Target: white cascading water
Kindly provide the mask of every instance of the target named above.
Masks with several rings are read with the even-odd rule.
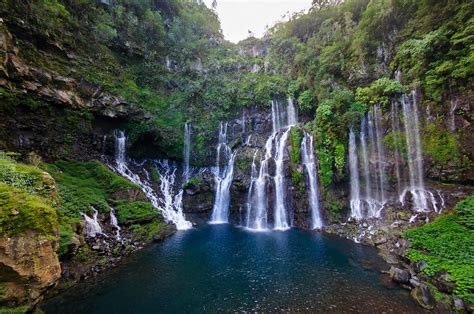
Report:
[[[360,192],[359,177],[358,164],[357,149],[355,136],[353,131],[351,127],[349,134],[349,154],[350,176],[351,196],[350,200],[351,216],[352,217],[358,220],[363,218],[362,206],[362,202],[360,198]]]
[[[290,128],[289,128],[281,135],[276,144],[275,164],[276,166],[274,179],[275,185],[274,227],[274,229],[279,230],[285,230],[290,228],[287,215],[286,202],[286,191],[287,189],[284,170],[284,160],[288,137],[289,131],[290,133]]]
[[[398,103],[392,100],[391,105],[391,123],[393,138],[394,143],[396,143],[394,151],[395,171],[397,182],[397,191],[400,196],[402,189],[401,183],[403,179],[402,176],[402,172],[400,166],[401,158],[401,153],[398,147],[401,140],[401,131],[399,117]]]
[[[435,193],[426,189],[424,184],[423,161],[420,136],[419,115],[417,105],[416,91],[413,91],[411,97],[405,94],[402,95],[400,102],[392,101],[390,111],[392,139],[396,144],[393,152],[394,160],[394,170],[397,182],[398,199],[386,200],[385,189],[388,183],[385,174],[385,150],[383,144],[383,133],[381,127],[381,115],[379,106],[375,105],[363,119],[361,123],[360,134],[360,152],[358,149],[354,132],[350,130],[349,147],[350,151],[349,158],[351,173],[351,212],[353,217],[357,219],[368,218],[378,218],[387,201],[399,201],[403,206],[408,195],[411,195],[413,208],[416,212],[433,210],[438,213],[444,208],[444,199],[440,193]],[[363,197],[359,183],[359,165],[362,170],[362,176],[364,183],[364,190]],[[406,156],[403,156],[398,147],[403,140],[406,144]],[[408,167],[407,172],[402,166],[402,162],[405,158]],[[401,122],[403,122],[404,139],[401,137],[402,129]],[[400,104],[402,109],[402,119],[399,109]],[[361,160],[357,160],[360,154]],[[416,219],[417,215],[411,218]]]
[[[159,199],[151,185],[148,181],[141,179],[139,175],[130,170],[127,164],[125,152],[126,152],[126,138],[124,132],[120,131],[115,131],[116,153],[116,160],[115,166],[111,167],[122,176],[140,186],[142,190],[155,208],[161,211],[165,220],[174,224],[178,230],[184,230],[192,228],[192,224],[188,221],[185,218],[181,208],[176,208],[173,206],[166,206],[167,202]],[[160,178],[163,185],[163,177]],[[169,177],[165,177],[165,181]]]
[[[358,148],[355,135],[352,129],[350,131],[350,141],[349,145],[350,153],[349,157],[351,172],[351,209],[352,217],[357,219],[368,218],[376,218],[380,217],[382,210],[386,203],[385,190],[386,186],[385,165],[386,161],[384,147],[382,143],[383,137],[383,133],[381,129],[381,116],[379,107],[376,104],[361,121],[360,130],[360,152]],[[364,193],[362,193],[359,180],[359,167],[361,168],[364,187]]]
[[[214,205],[210,223],[217,224],[228,223],[230,200],[230,189],[233,178],[235,155],[227,144],[227,123],[220,122],[219,139],[217,149],[216,167],[214,173],[215,182],[216,188]]]
[[[90,217],[83,213],[80,214],[83,216],[85,222],[85,226],[86,236],[90,238],[93,238],[100,234],[103,235],[103,232],[101,227],[98,221],[98,212],[95,208],[91,208],[93,209],[93,218]]]
[[[321,217],[319,199],[319,191],[317,175],[317,164],[313,143],[313,136],[307,132],[304,132],[304,136],[301,145],[302,162],[306,170],[306,174],[308,178],[309,187],[308,194],[308,199],[311,211],[312,223],[312,229],[321,229],[323,226],[323,222]]]
[[[255,152],[252,168],[251,182],[248,194],[247,215],[247,228],[259,231],[268,230],[268,201],[267,188],[271,183],[271,178],[275,186],[275,198],[273,212],[274,222],[273,226],[275,230],[285,230],[291,227],[288,215],[286,194],[287,188],[285,171],[286,149],[290,127],[297,124],[297,114],[292,99],[288,97],[286,109],[276,100],[272,101],[272,126],[273,132],[269,137],[265,145],[265,154],[263,160],[260,161],[260,167],[257,175],[257,169],[255,160],[256,154]],[[272,177],[269,173],[269,164],[272,160],[275,164],[275,175]]]
[[[111,225],[115,228],[116,233],[115,235],[116,239],[120,241],[121,239],[120,233],[121,229],[122,228],[118,225],[118,221],[115,215],[115,212],[113,208],[110,208],[110,221]]]
[[[405,130],[405,136],[407,148],[407,159],[409,171],[409,178],[410,186],[406,188],[400,195],[400,200],[403,205],[407,193],[410,192],[413,199],[413,204],[415,211],[428,211],[429,209],[428,200],[429,194],[425,189],[424,183],[423,164],[419,127],[419,121],[415,90],[413,90],[411,102],[406,94],[402,95],[401,101],[402,105]]]
[[[164,212],[171,213],[173,220],[178,221],[177,228],[180,229],[188,229],[192,227],[191,223],[185,220],[184,219],[183,208],[182,203],[183,191],[181,188],[175,195],[175,191],[176,173],[177,169],[174,164],[170,164],[168,160],[158,160],[154,161],[156,170],[160,178],[160,191],[163,197],[159,199],[160,207]]]
[[[190,123],[186,121],[184,129],[184,139],[183,158],[184,162],[183,169],[183,183],[185,183],[189,181],[190,175],[190,163],[191,143],[192,127]]]
[[[295,126],[297,123],[297,113],[294,104],[293,99],[289,97],[287,100],[288,105],[287,106],[287,126]]]

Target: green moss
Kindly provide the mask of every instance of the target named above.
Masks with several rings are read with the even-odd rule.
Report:
[[[80,212],[90,212],[91,205],[102,212],[108,212],[108,201],[110,201],[111,194],[122,191],[133,190],[141,190],[138,186],[127,180],[115,174],[104,165],[96,161],[85,162],[73,161],[58,161],[52,164],[45,165],[45,169],[54,177],[58,185],[59,194],[64,201],[60,209],[63,212],[78,216]]]
[[[203,183],[203,179],[199,177],[194,177],[189,180],[183,186],[184,189],[199,185],[202,183]]]
[[[147,224],[136,224],[131,226],[130,229],[135,236],[137,240],[148,242],[152,240],[162,229],[166,227],[166,223],[159,221],[154,221],[154,222]]]
[[[446,130],[441,129],[438,125],[432,124],[428,124],[424,130],[423,135],[423,149],[425,153],[431,157],[438,163],[442,165],[446,165],[449,161],[450,162],[460,166],[461,160],[461,155],[460,146],[457,139],[455,135],[450,132]]]
[[[60,244],[57,252],[59,257],[60,257],[68,253],[69,246],[74,235],[78,225],[81,219],[77,218],[67,217],[61,216],[60,219],[59,230],[60,240]]]
[[[152,167],[151,170],[151,178],[153,183],[159,183],[161,179],[160,176],[160,175],[155,167]]]
[[[42,235],[55,238],[58,228],[58,220],[56,212],[46,200],[40,196],[32,195],[28,192],[0,183],[0,234],[10,236],[19,235],[29,230],[35,231]]]
[[[161,215],[159,211],[153,207],[152,203],[146,202],[135,202],[130,204],[123,204],[116,206],[117,216],[118,222],[121,224],[127,224],[134,223],[142,221],[148,221],[154,218],[160,217]]]
[[[472,224],[474,213],[474,197],[471,196],[457,205],[454,212],[440,216],[433,222],[418,228],[411,229],[405,232],[403,236],[411,242],[412,246],[407,253],[409,259],[413,262],[420,261],[424,261],[428,264],[422,271],[430,276],[435,276],[440,272],[445,271],[449,273],[455,282],[456,286],[454,293],[455,296],[463,297],[467,302],[474,302],[474,296],[473,292],[474,286],[474,247],[474,231]]]
[[[289,140],[291,147],[290,154],[290,158],[292,165],[295,165],[299,163],[301,158],[301,152],[300,145],[303,138],[303,133],[301,129],[294,127],[290,130],[289,136]]]
[[[29,308],[29,306],[19,306],[21,307],[11,308],[6,308],[0,307],[0,314],[23,314],[28,312]]]
[[[0,152],[0,182],[2,182],[13,187],[33,193],[47,196],[51,193],[51,189],[54,184],[54,181],[49,180],[42,170],[35,166],[18,163],[6,154]]]

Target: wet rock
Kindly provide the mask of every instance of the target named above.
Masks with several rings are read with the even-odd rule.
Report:
[[[411,286],[415,287],[419,286],[420,283],[419,280],[413,277],[411,278],[410,278],[409,282]]]
[[[389,271],[391,279],[396,282],[401,283],[405,283],[403,284],[409,283],[411,276],[409,271],[400,269],[393,266],[392,266]]]
[[[427,266],[429,265],[427,263],[423,261],[420,261],[416,263],[413,266],[413,268],[416,273],[419,273]]]
[[[465,305],[462,299],[460,298],[454,297],[453,299],[454,307],[456,310],[461,311],[465,309]]]
[[[420,283],[419,286],[414,288],[411,292],[411,294],[415,301],[422,307],[426,309],[431,310],[435,308],[436,302],[429,288],[426,284]]]
[[[442,292],[450,294],[453,292],[456,287],[456,285],[449,274],[443,273],[445,274],[442,274],[437,278],[435,282],[435,286]]]

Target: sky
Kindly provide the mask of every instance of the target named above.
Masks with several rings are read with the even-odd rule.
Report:
[[[282,19],[282,16],[305,10],[310,8],[312,0],[217,0],[217,6],[216,10],[221,22],[221,25],[225,38],[230,41],[236,43],[248,37],[249,35],[248,30],[252,31],[256,37],[261,37],[265,34],[266,25],[270,27]],[[213,0],[204,0],[204,1],[210,8]]]

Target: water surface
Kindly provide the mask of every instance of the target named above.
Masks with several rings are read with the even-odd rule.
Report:
[[[126,264],[107,274],[103,280],[87,281],[44,303],[41,308],[47,313],[195,313],[209,312],[278,311],[328,312],[339,313],[350,312],[379,313],[383,312],[406,313],[421,312],[406,292],[396,287],[388,287],[382,283],[379,270],[388,268],[377,255],[375,249],[323,234],[292,229],[285,232],[256,233],[229,225],[207,225],[192,230],[180,231],[170,238],[134,255]]]

